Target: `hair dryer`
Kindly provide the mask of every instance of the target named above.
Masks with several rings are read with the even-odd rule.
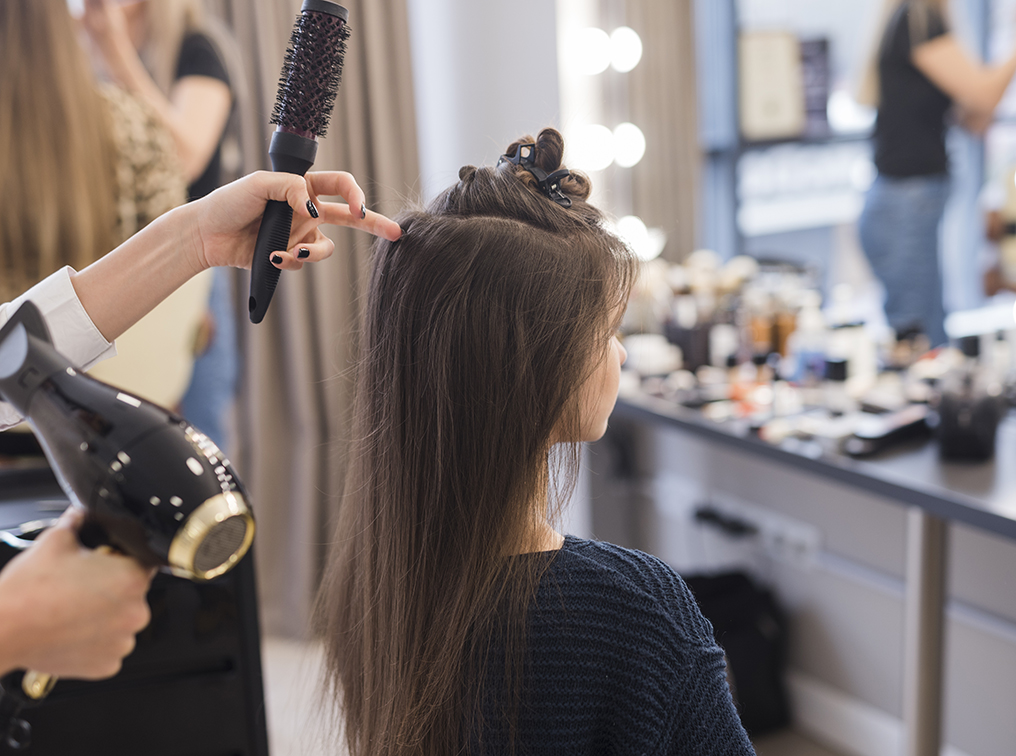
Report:
[[[174,574],[194,580],[208,580],[231,570],[249,549],[254,533],[254,521],[242,483],[216,444],[181,417],[85,375],[54,349],[44,318],[34,303],[24,303],[0,331],[0,395],[25,417],[35,433],[61,485],[73,504],[87,510],[79,538],[87,547],[112,547],[139,560],[143,565],[167,568]],[[20,698],[19,687],[28,701],[43,699],[55,681],[47,675],[27,671],[22,681],[11,683],[16,672],[0,681],[4,691]],[[10,703],[0,701],[0,732],[10,730]],[[7,533],[4,542],[17,546],[17,539]]]

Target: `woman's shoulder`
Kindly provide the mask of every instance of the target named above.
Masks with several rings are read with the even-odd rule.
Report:
[[[732,704],[726,682],[724,656],[685,583],[675,571],[659,559],[640,551],[568,536],[546,570],[530,620],[526,642],[533,672],[529,680],[529,731],[539,734],[539,744],[547,743],[548,733],[569,732],[568,743],[579,741],[575,733],[595,733],[617,744],[616,751],[626,753],[751,754],[751,749]]]
[[[693,596],[685,583],[675,570],[658,558],[644,552],[605,542],[567,536],[561,549],[551,566],[546,582],[575,609],[583,607],[588,611],[599,614],[615,614],[629,621],[640,615],[647,625],[656,625],[663,633],[674,634],[683,641],[713,645],[712,627],[701,613]]]
[[[230,78],[217,42],[210,34],[197,30],[191,30],[184,37],[181,43],[175,78],[179,79],[188,76],[204,76],[214,78],[230,86]]]
[[[904,0],[888,18],[885,34],[893,48],[908,55],[913,47],[950,32],[947,19],[941,10],[927,3]],[[918,37],[911,37],[916,32]]]
[[[659,581],[669,584],[674,581],[681,582],[681,579],[674,569],[657,557],[639,550],[623,547],[604,541],[580,538],[569,535],[565,538],[560,554],[565,564],[572,568],[582,567],[632,581],[637,584],[649,584],[654,586]]]

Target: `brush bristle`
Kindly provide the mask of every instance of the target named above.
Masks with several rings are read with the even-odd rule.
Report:
[[[281,73],[276,103],[270,120],[272,124],[321,137],[325,135],[341,79],[343,63],[349,31],[348,25],[339,18],[326,13],[304,12],[299,17],[293,30]]]

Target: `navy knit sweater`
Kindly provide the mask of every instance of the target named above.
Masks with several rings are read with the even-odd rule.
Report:
[[[568,536],[543,576],[529,620],[527,654],[516,753],[526,756],[544,754],[555,756],[610,754],[641,756],[735,756],[755,754],[736,712],[726,680],[724,656],[688,588],[674,571],[658,559],[637,551]],[[507,754],[507,734],[503,718],[486,706],[482,749],[473,744],[472,753]],[[503,652],[494,652],[488,669],[487,690],[504,689]]]

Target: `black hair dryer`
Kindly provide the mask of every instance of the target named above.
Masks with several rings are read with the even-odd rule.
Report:
[[[136,558],[142,565],[160,567],[193,581],[206,581],[231,570],[248,551],[254,536],[254,521],[242,483],[216,444],[181,417],[83,374],[55,349],[43,317],[34,303],[24,303],[0,331],[0,395],[28,420],[70,502],[87,510],[79,538],[87,547],[110,547]],[[55,678],[30,671],[12,673],[0,680],[0,735],[14,748],[26,746],[29,736],[28,725],[18,717],[21,705],[39,701],[51,691]],[[17,538],[5,533],[4,543],[17,546]]]

